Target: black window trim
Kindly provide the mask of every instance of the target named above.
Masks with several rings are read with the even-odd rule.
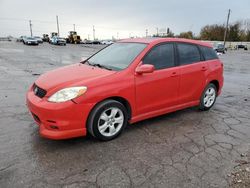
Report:
[[[200,47],[199,49],[199,45],[193,43],[185,42],[177,42],[179,41],[173,43],[175,43],[176,52],[177,66],[183,66],[190,65],[198,63],[205,61],[205,59],[202,53]],[[188,64],[181,65],[180,63],[179,56],[179,52],[177,46],[179,44],[184,44],[196,46],[197,50],[198,49],[200,57],[200,61],[196,62],[195,62]]]
[[[180,66],[178,64],[177,58],[177,54],[175,42],[171,42],[173,41],[169,42],[162,42],[155,45],[151,48],[150,48],[146,54],[142,57],[141,61],[144,62],[144,60],[149,53],[155,48],[162,45],[169,44],[173,44],[174,54],[174,66],[170,67],[168,67],[160,69],[156,69],[155,71],[159,71],[168,69]]]

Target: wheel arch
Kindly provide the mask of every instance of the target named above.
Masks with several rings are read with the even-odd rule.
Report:
[[[90,112],[88,116],[89,117],[91,113],[97,105],[103,102],[103,101],[110,100],[114,100],[119,102],[124,105],[124,106],[126,109],[128,113],[128,120],[130,120],[132,116],[132,109],[130,104],[128,100],[123,97],[117,96],[111,96],[113,97],[108,97],[99,101],[94,105],[90,111]]]
[[[212,80],[208,83],[210,84],[211,83],[215,85],[217,90],[217,92],[218,92],[220,88],[219,81],[217,80]]]

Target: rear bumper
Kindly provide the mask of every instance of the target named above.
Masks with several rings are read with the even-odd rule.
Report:
[[[39,126],[39,131],[41,136],[51,139],[64,139],[76,137],[85,136],[87,132],[86,125],[89,112],[92,108],[92,104],[76,104],[72,101],[68,101],[63,103],[54,103],[48,102],[46,96],[42,99],[34,95],[33,91],[29,90],[26,96],[26,100],[27,106],[33,117],[35,121]]]

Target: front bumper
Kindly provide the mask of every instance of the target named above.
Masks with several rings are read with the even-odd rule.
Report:
[[[32,45],[38,45],[38,42],[28,41],[30,42],[28,42],[25,44]]]
[[[76,137],[85,136],[87,132],[86,126],[88,115],[93,106],[92,104],[76,104],[72,101],[68,101],[63,103],[52,103],[47,101],[47,97],[41,98],[37,97],[30,88],[26,96],[26,100],[27,106],[33,117],[35,121],[39,126],[39,131],[41,136],[52,139],[64,139]]]

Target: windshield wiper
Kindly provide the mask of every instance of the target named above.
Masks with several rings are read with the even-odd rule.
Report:
[[[104,65],[102,65],[97,63],[93,63],[90,65],[94,66],[98,66],[96,67],[103,68],[108,70],[112,70],[112,69]]]
[[[96,63],[91,63],[87,60],[82,63],[87,64],[91,66],[102,68],[109,70],[114,70],[111,68],[107,67],[107,66]]]

